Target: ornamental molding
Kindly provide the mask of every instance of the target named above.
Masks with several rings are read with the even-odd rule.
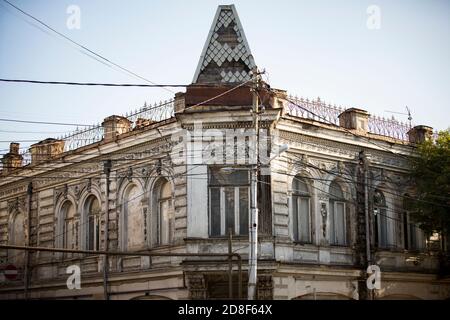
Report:
[[[324,139],[303,135],[298,133],[281,130],[279,130],[279,137],[283,142],[291,144],[301,149],[326,155],[331,155],[337,157],[345,157],[350,160],[356,159],[362,147],[357,146],[341,142]],[[372,163],[382,165],[393,167],[404,170],[408,170],[408,162],[402,158],[393,156],[388,156],[387,152],[383,152],[376,150],[370,150],[371,158]]]
[[[22,194],[27,192],[28,185],[25,181],[24,183],[18,185],[14,184],[12,185],[8,188],[2,188],[2,190],[0,190],[0,198],[3,198],[11,196],[15,196],[19,194]]]
[[[200,129],[207,129],[205,130],[212,129],[254,129],[254,125],[252,121],[226,121],[222,122],[201,122],[199,125]],[[261,120],[260,123],[260,129],[268,129],[273,121],[269,120]],[[196,129],[193,123],[183,124],[183,129],[187,130],[192,131]]]
[[[85,160],[90,163],[87,163],[60,168],[56,168],[43,174],[36,175],[34,185],[36,191],[54,186],[67,184],[74,180],[90,178],[87,175],[96,174],[103,174],[103,165],[102,161],[106,158],[114,160],[139,160],[149,158],[153,156],[160,155],[171,151],[172,143],[169,137],[162,137],[141,145],[125,148],[107,155],[100,158]],[[18,186],[15,181],[8,187],[1,188],[0,193],[0,198],[26,193],[27,189],[27,183],[23,183]],[[100,186],[100,178],[91,177],[92,181]],[[78,191],[74,190],[74,196],[82,190]],[[94,163],[91,161],[99,161]]]

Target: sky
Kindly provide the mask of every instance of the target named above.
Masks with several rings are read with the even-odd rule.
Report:
[[[411,109],[414,124],[424,124],[439,130],[449,128],[450,88],[450,1],[446,0],[379,0],[253,1],[249,0],[228,2],[212,0],[180,1],[170,0],[69,0],[8,0],[14,4],[79,43],[124,67],[156,83],[190,84],[218,4],[235,4],[258,69],[265,69],[270,85],[295,95],[322,100],[328,103],[365,109],[371,114],[407,121],[407,115],[395,114],[386,111],[405,113],[405,105]],[[0,78],[57,81],[124,83],[145,83],[88,57],[66,41],[55,35],[0,0]],[[104,118],[113,114],[123,114],[147,104],[172,98],[174,93],[158,88],[112,88],[0,83],[0,118],[87,124],[101,123]],[[71,131],[74,127],[64,126],[9,123],[0,121],[0,155],[5,153],[10,141],[39,140]],[[80,10],[79,28],[69,28],[67,24],[74,15],[66,10],[74,5]],[[21,146],[26,147],[33,142],[22,142]]]

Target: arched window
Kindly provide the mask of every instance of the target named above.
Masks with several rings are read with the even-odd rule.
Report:
[[[69,199],[62,204],[60,217],[62,218],[63,233],[63,237],[62,235],[63,240],[62,247],[68,249],[78,249],[78,227],[75,222],[75,206]],[[73,254],[65,254],[69,257]]]
[[[330,243],[334,245],[347,245],[346,228],[346,210],[345,201],[342,189],[339,184],[335,180],[330,184],[329,191],[330,197],[329,201],[330,209]]]
[[[160,226],[159,231],[159,244],[169,244],[173,241],[174,227],[174,213],[172,199],[172,189],[170,183],[164,178],[160,187],[158,201],[158,213],[159,221],[158,225]]]
[[[88,250],[99,250],[100,239],[99,236],[100,232],[99,228],[100,222],[100,214],[101,210],[100,203],[97,197],[91,194],[86,200],[84,205],[85,225],[86,230],[85,235],[85,248]]]
[[[145,246],[146,241],[145,240],[144,228],[146,223],[146,219],[144,211],[142,209],[142,194],[137,186],[133,184],[134,185],[129,186],[124,195],[123,202],[122,233],[121,240],[122,238],[122,250],[127,250],[140,249]]]
[[[21,212],[17,212],[14,217],[14,218],[12,222],[11,230],[10,243],[14,245],[22,246],[25,245],[24,224],[24,214]]]
[[[24,216],[23,212],[16,212],[10,226],[10,236],[9,241],[11,245],[24,246],[26,245],[25,241],[24,226]],[[24,261],[25,251],[19,250],[8,250],[8,254],[11,258],[10,262],[17,265],[17,266],[22,265]]]
[[[374,221],[376,229],[375,236],[375,242],[378,247],[383,248],[387,248],[391,245],[389,240],[388,229],[388,220],[387,212],[388,208],[386,202],[384,194],[379,190],[375,190],[373,198],[373,202],[374,206],[373,210],[374,216]]]
[[[301,178],[297,176],[293,179],[292,202],[293,211],[294,239],[297,241],[304,243],[312,243],[311,228],[310,195],[308,187],[305,181]]]

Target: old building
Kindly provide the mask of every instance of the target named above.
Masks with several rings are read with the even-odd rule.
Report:
[[[60,252],[10,250],[0,249],[1,266],[13,265],[20,271],[16,279],[1,279],[0,298],[9,299],[33,298],[108,299],[211,299],[229,297],[229,263],[232,267],[232,297],[238,297],[240,281],[243,285],[242,297],[246,297],[251,206],[251,168],[256,162],[258,149],[261,168],[258,178],[258,299],[364,299],[370,296],[366,283],[367,264],[378,265],[381,271],[381,288],[373,290],[373,299],[444,299],[450,296],[450,279],[438,276],[440,247],[433,244],[410,219],[403,205],[405,199],[414,195],[408,176],[408,158],[414,151],[416,143],[429,138],[432,129],[425,126],[412,127],[394,120],[382,119],[357,108],[344,109],[316,100],[296,98],[259,80],[255,62],[234,5],[218,7],[191,85],[170,101],[145,107],[127,116],[109,116],[99,125],[72,133],[59,139],[47,139],[31,146],[28,152],[20,154],[18,144],[12,142],[10,152],[3,157],[0,184],[0,244],[96,251],[102,250],[133,253],[127,256]],[[75,265],[81,268],[81,289],[69,289],[67,267]],[[236,260],[225,257],[230,250],[243,258],[241,278]],[[256,96],[260,112],[253,114]],[[255,117],[260,127],[258,134],[255,130]],[[152,253],[151,257],[137,254]]]

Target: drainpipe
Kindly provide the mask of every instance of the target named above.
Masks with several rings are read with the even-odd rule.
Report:
[[[104,172],[106,176],[106,191],[105,214],[105,218],[104,241],[104,249],[107,253],[109,249],[109,236],[108,238],[109,230],[109,204],[110,182],[110,176],[112,164],[111,165],[111,160],[105,160],[104,163]],[[104,257],[103,273],[104,291],[104,299],[109,301],[108,286],[108,279],[109,263],[108,254],[105,254]]]
[[[28,237],[27,242],[27,246],[31,246],[31,214],[32,202],[33,188],[31,180],[28,185],[27,192],[27,233]],[[28,300],[28,296],[29,284],[31,276],[30,275],[30,265],[29,267],[30,261],[30,253],[31,252],[27,251],[25,252],[25,256],[24,277],[25,277],[24,282],[24,297],[27,301]]]

